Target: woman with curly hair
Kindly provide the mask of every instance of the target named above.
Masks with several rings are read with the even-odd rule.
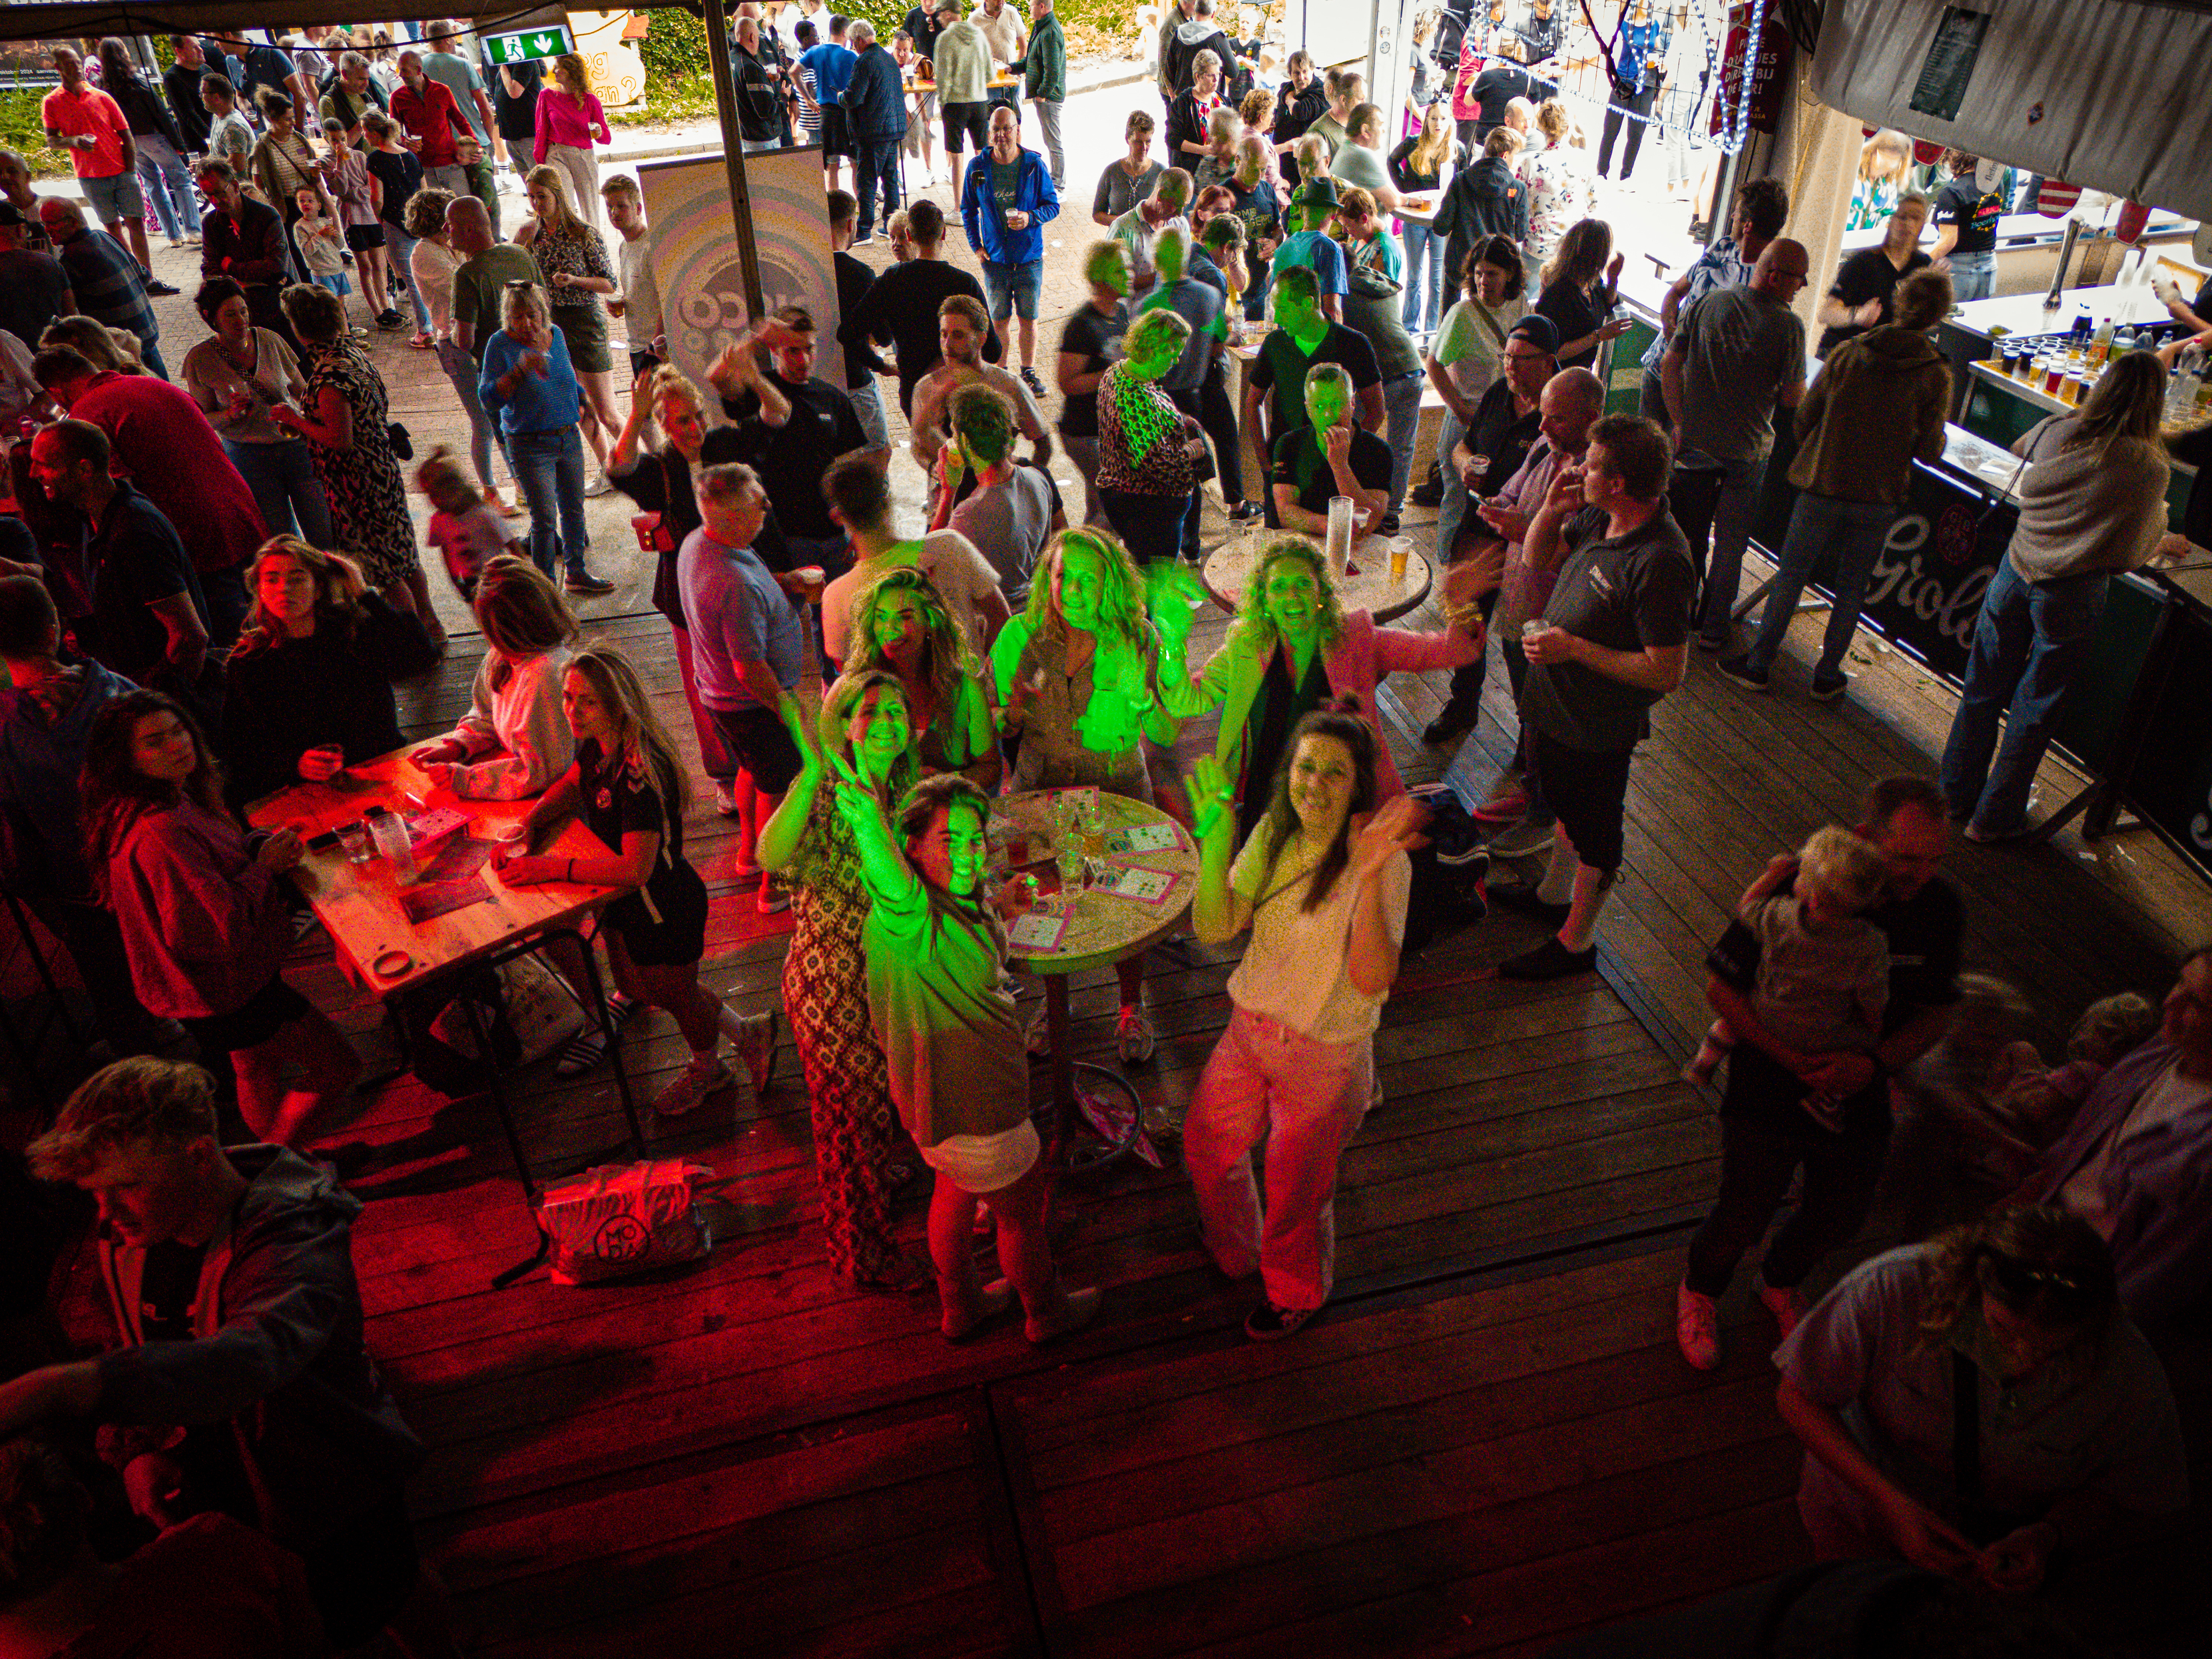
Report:
[[[575,743],[575,760],[528,811],[500,854],[498,867],[509,884],[580,881],[624,890],[605,909],[599,932],[614,981],[629,1005],[661,1007],[673,1017],[690,1050],[690,1062],[656,1098],[653,1109],[662,1117],[687,1114],[735,1081],[717,1052],[724,1033],[737,1043],[758,1097],[770,1080],[775,1041],[773,1011],[748,1019],[732,1012],[699,979],[708,905],[705,884],[683,854],[684,819],[691,792],[680,756],[629,660],[613,647],[592,646],[577,653],[568,663],[562,679],[562,712]],[[536,841],[573,814],[607,850],[604,856],[569,859],[528,852]],[[590,982],[573,939],[554,945],[579,985]]]
[[[325,782],[345,767],[398,749],[402,744],[391,681],[424,670],[437,659],[417,618],[395,611],[369,587],[350,559],[315,548],[295,536],[279,536],[263,544],[248,573],[253,602],[228,659],[222,738],[233,799],[248,801],[303,781]]]
[[[992,647],[992,666],[1005,730],[1021,734],[1012,787],[1018,791],[1088,786],[1147,802],[1153,797],[1140,739],[1172,744],[1176,724],[1159,699],[1161,636],[1146,613],[1145,579],[1122,544],[1104,532],[1081,527],[1063,532],[1047,545],[1024,611],[1008,621]],[[1125,1061],[1149,1059],[1155,1039],[1141,1003],[1142,956],[1120,963],[1119,1049]],[[1041,1015],[1030,1039],[1041,1042]]]
[[[1821,1559],[1894,1556],[1948,1577],[1977,1578],[1993,1590],[2027,1593],[2044,1581],[2060,1551],[2080,1552],[2123,1514],[2177,1511],[2189,1502],[2187,1465],[2172,1393],[2157,1356],[2119,1304],[2111,1252],[2094,1227],[2053,1206],[2013,1207],[1863,1263],[1803,1316],[1776,1353],[1780,1414],[1808,1447],[1798,1498],[1801,1516]]]
[[[1254,568],[1228,638],[1184,691],[1174,686],[1180,662],[1164,656],[1162,675],[1173,714],[1183,719],[1218,708],[1221,715],[1214,756],[1236,791],[1237,842],[1248,840],[1269,807],[1268,792],[1300,721],[1316,708],[1338,708],[1365,722],[1374,740],[1376,796],[1383,801],[1406,793],[1376,718],[1374,693],[1387,675],[1461,666],[1480,659],[1485,636],[1479,597],[1499,584],[1504,551],[1495,547],[1447,569],[1442,599],[1449,625],[1443,633],[1423,634],[1379,625],[1368,610],[1343,611],[1321,549],[1305,537],[1283,536],[1267,544]]]
[[[793,888],[795,926],[782,974],[783,1002],[808,1085],[826,1246],[838,1277],[861,1288],[904,1289],[915,1277],[914,1265],[897,1249],[890,1232],[889,1159],[896,1115],[885,1059],[871,1024],[863,933],[872,908],[850,823],[836,805],[841,772],[890,808],[919,777],[921,769],[903,685],[891,672],[863,670],[840,677],[825,693],[817,741],[787,700],[787,719],[802,758],[801,770],[759,834],[757,855],[762,866]],[[836,760],[837,772],[824,762],[824,749]]]
[[[224,805],[222,769],[195,721],[176,702],[159,693],[137,690],[102,707],[88,738],[81,793],[87,860],[100,902],[115,915],[138,997],[150,1012],[179,1021],[208,1054],[228,1053],[236,1075],[239,1109],[256,1138],[268,1144],[301,1147],[310,1121],[327,1115],[359,1076],[362,1063],[340,1030],[282,978],[281,966],[294,941],[290,909],[276,878],[300,865],[304,844],[294,829],[245,831]]]
[[[854,603],[850,623],[851,653],[846,671],[879,670],[897,676],[904,690],[923,775],[959,771],[988,793],[996,790],[1003,772],[989,700],[964,636],[929,576],[917,568],[890,568],[862,591]]]
[[[1606,222],[1592,218],[1581,220],[1565,231],[1552,259],[1540,270],[1541,290],[1534,311],[1554,323],[1561,342],[1555,355],[1559,368],[1594,368],[1599,346],[1625,331],[1628,322],[1607,319],[1619,298],[1618,283],[1625,256],[1613,252],[1611,229]]]
[[[1249,927],[1254,936],[1229,984],[1231,1021],[1205,1067],[1185,1125],[1185,1156],[1209,1254],[1231,1279],[1261,1274],[1265,1296],[1245,1322],[1253,1340],[1281,1340],[1304,1327],[1326,1303],[1333,1285],[1333,1200],[1338,1161],[1374,1095],[1373,1035],[1399,964],[1421,812],[1406,796],[1379,803],[1376,737],[1364,714],[1331,706],[1304,715],[1293,731],[1288,761],[1274,773],[1267,815],[1237,849],[1229,775],[1218,760],[1200,759],[1192,780],[1201,860],[1192,927],[1203,943],[1218,945]],[[1267,1212],[1263,1218],[1251,1168],[1252,1148],[1266,1137]]]

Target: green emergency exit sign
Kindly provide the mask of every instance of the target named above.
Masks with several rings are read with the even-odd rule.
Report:
[[[495,64],[514,64],[532,61],[549,60],[574,52],[574,39],[566,23],[525,32],[486,36],[485,44],[491,62]]]

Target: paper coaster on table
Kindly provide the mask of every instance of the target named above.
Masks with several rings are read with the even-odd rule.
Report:
[[[1141,824],[1109,832],[1104,838],[1105,851],[1113,854],[1133,854],[1177,850],[1182,845],[1180,835],[1173,824]]]
[[[472,874],[463,878],[426,886],[419,884],[403,890],[399,896],[402,909],[410,924],[419,926],[431,919],[490,898],[491,893],[481,875]]]
[[[1066,927],[1068,919],[1063,912],[1030,911],[1016,918],[1008,928],[1008,941],[1011,948],[1030,953],[1044,953],[1058,948]]]
[[[1181,878],[1176,874],[1136,866],[1107,865],[1101,867],[1091,883],[1091,891],[1156,905],[1164,902],[1176,889]]]

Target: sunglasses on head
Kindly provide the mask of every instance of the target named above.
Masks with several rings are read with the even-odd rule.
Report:
[[[2086,1299],[2085,1287],[2078,1277],[2032,1266],[1993,1252],[1984,1256],[1994,1286],[2007,1303],[2016,1307],[2039,1301],[2050,1303],[2077,1303]]]

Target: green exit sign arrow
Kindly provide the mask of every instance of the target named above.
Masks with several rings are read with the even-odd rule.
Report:
[[[486,46],[495,64],[508,64],[552,59],[574,51],[573,37],[566,24],[545,28],[512,33],[487,36]]]

